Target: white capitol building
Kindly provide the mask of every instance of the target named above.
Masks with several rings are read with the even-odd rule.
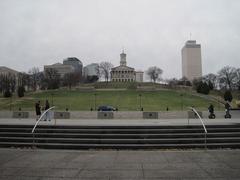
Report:
[[[112,68],[111,73],[111,81],[116,82],[143,82],[143,72],[141,71],[135,71],[135,69],[131,67],[127,66],[126,57],[126,53],[125,55],[124,50],[120,55],[120,66],[119,66]]]

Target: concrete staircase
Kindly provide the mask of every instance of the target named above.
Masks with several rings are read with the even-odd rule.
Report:
[[[205,143],[203,127],[198,125],[182,126],[48,126],[41,125],[37,127],[33,137],[31,131],[34,126],[26,125],[0,125],[0,147],[32,147],[50,149],[171,149],[201,148],[205,148],[204,141]],[[207,139],[207,148],[240,148],[240,125],[209,125],[205,127],[208,129]]]

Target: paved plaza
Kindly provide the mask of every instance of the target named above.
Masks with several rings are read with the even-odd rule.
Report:
[[[205,180],[211,179],[220,180],[235,180],[240,179],[240,150],[221,149],[217,150],[155,150],[149,151],[139,150],[135,151],[99,150],[77,151],[78,150],[55,150],[33,149],[10,149],[0,149],[0,179],[7,180],[51,180],[64,179],[73,180],[77,179],[84,180],[155,180],[159,179],[166,180],[204,179]],[[58,125],[141,125],[183,125],[188,123],[187,119],[168,119],[146,120],[124,120],[120,119],[112,120],[87,119],[77,120],[69,119],[67,120],[60,120],[48,122],[40,122],[40,124],[51,125],[57,124]],[[0,124],[18,124],[35,125],[36,119],[0,119]],[[213,119],[215,120],[204,119],[205,124],[236,124],[240,123],[240,119]],[[189,124],[200,124],[199,119],[191,119]]]
[[[187,150],[185,151],[171,150],[135,151],[97,151],[93,150],[87,151],[53,150],[24,149],[0,149],[0,179],[7,180],[43,180],[47,179],[51,180],[62,179],[76,180],[74,179],[89,180],[140,180],[147,179],[151,180],[164,179],[202,179],[206,180],[210,179],[223,180],[230,179],[228,180],[240,179],[240,150]]]
[[[39,125],[88,125],[95,125],[93,126],[102,125],[106,126],[117,125],[134,125],[142,126],[149,125],[180,125],[192,125],[201,125],[201,121],[198,119],[190,119],[188,122],[188,119],[56,119],[58,120],[53,119],[50,121],[41,121],[40,120]],[[33,125],[33,127],[36,122],[36,119],[29,118],[27,119],[22,119],[4,118],[0,118],[0,124],[5,125],[3,124],[16,125]],[[233,124],[239,124],[240,122],[240,118],[233,118],[231,119],[203,119],[204,124],[207,125],[217,125],[224,124],[222,125]]]

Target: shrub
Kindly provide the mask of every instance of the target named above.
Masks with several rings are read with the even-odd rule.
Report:
[[[8,98],[6,97],[11,97],[12,95],[12,94],[8,88],[5,92],[4,90],[4,95],[3,93],[4,97]]]
[[[231,91],[229,90],[227,90],[224,94],[224,100],[227,101],[231,102],[233,98],[232,95]]]
[[[127,86],[127,89],[137,89],[137,84],[133,82],[131,84],[130,82]]]
[[[24,97],[24,94],[25,90],[23,86],[19,86],[17,91],[18,95],[18,97]]]
[[[197,86],[197,92],[203,94],[209,94],[210,89],[207,83],[201,81]]]

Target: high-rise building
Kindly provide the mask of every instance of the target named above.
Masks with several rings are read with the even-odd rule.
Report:
[[[69,65],[73,66],[74,70],[74,72],[76,72],[80,74],[81,77],[82,75],[82,71],[83,65],[82,63],[78,58],[74,57],[69,57],[63,60],[63,62],[64,65]]]
[[[65,74],[73,73],[74,71],[74,67],[72,65],[68,65],[59,63],[56,63],[51,65],[46,65],[45,64],[44,69],[45,74],[47,70],[51,69],[56,70],[58,74],[59,74],[61,78],[63,78]]]
[[[201,49],[201,45],[196,43],[196,40],[188,40],[182,49],[182,77],[184,77],[191,81],[196,78],[202,77],[202,66]]]
[[[83,73],[85,77],[90,76],[98,76],[98,66],[100,66],[96,63],[92,63],[88,65],[83,68],[83,72],[85,73]]]

